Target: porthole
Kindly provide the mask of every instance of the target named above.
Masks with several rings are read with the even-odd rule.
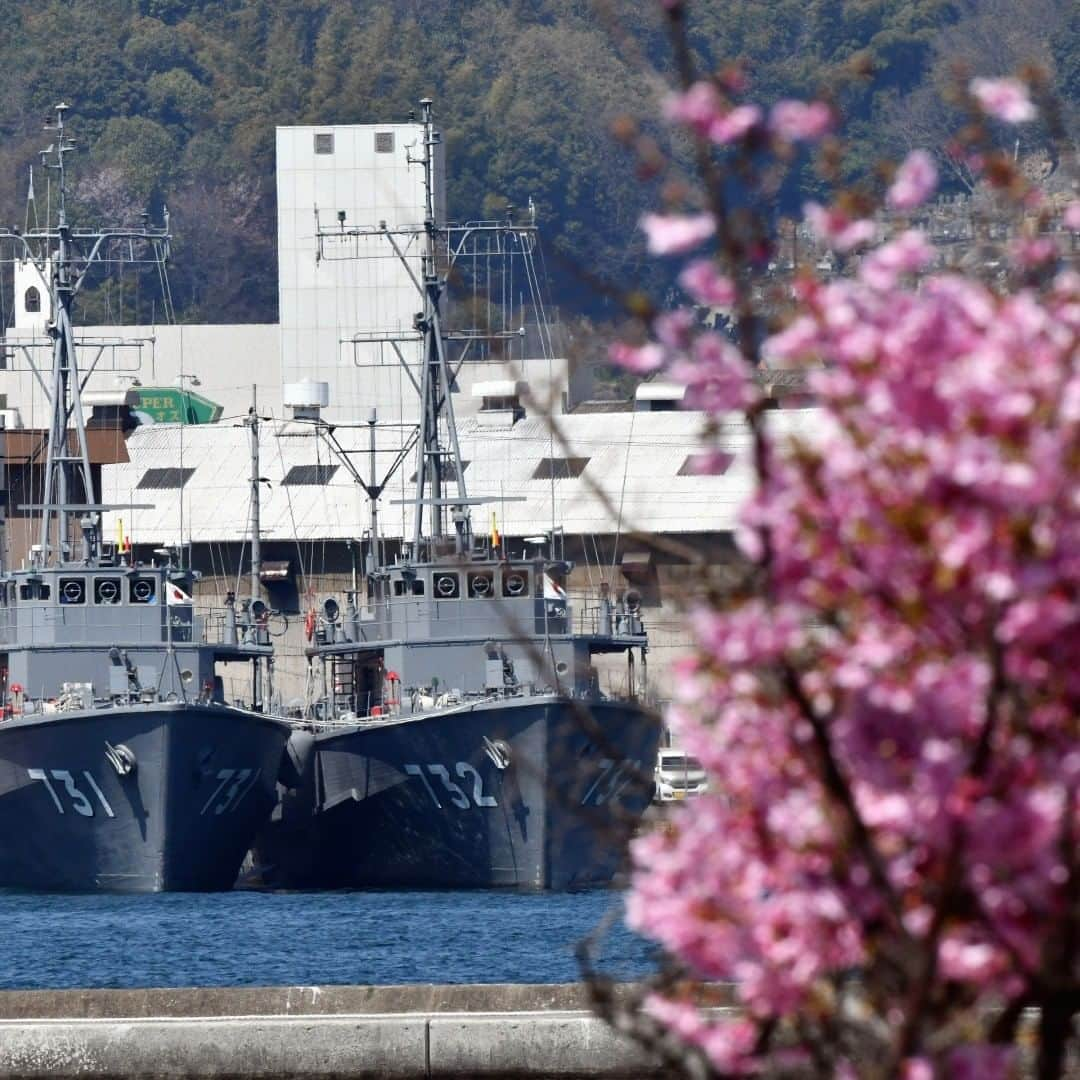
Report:
[[[129,600],[135,604],[151,604],[155,602],[156,596],[156,582],[154,578],[139,577],[133,579],[130,583]]]
[[[94,599],[96,604],[107,605],[119,604],[121,592],[119,578],[96,578],[94,584]]]
[[[491,596],[494,590],[493,574],[484,572],[475,572],[468,575],[468,590],[470,595],[474,597],[481,598]]]
[[[459,576],[454,573],[443,573],[433,575],[433,588],[436,595],[443,599],[450,599],[459,597]]]
[[[525,571],[511,570],[503,573],[503,595],[513,597],[519,597],[527,594],[528,584],[528,577]]]
[[[59,584],[60,603],[64,605],[80,605],[85,603],[86,597],[86,589],[85,580],[81,578],[61,578]]]

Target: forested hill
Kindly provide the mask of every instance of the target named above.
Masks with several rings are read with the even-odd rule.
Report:
[[[434,97],[448,149],[451,214],[472,216],[533,197],[545,229],[547,251],[619,280],[643,273],[634,224],[648,196],[608,129],[613,116],[654,113],[660,70],[668,70],[668,49],[654,4],[640,0],[425,0],[0,0],[0,210],[8,221],[22,224],[27,168],[41,145],[40,123],[49,106],[62,97],[73,106],[70,118],[82,145],[77,194],[85,212],[100,218],[126,217],[167,200],[177,236],[172,281],[182,318],[204,322],[275,319],[273,152],[275,125],[401,119],[420,96]],[[856,139],[854,168],[867,167],[875,155],[919,134],[896,120],[929,117],[928,102],[957,52],[974,68],[1000,74],[1034,57],[1054,68],[1064,91],[1075,103],[1080,65],[1077,7],[1064,0],[709,0],[693,7],[694,45],[710,62],[745,57],[760,99],[832,87],[848,114]],[[571,274],[558,273],[563,306],[583,301]],[[849,78],[855,68],[874,71],[871,78]]]

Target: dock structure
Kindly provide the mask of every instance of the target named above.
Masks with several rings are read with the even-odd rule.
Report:
[[[322,1078],[647,1077],[666,1075],[660,1062],[590,1012],[583,985],[355,986],[114,990],[10,991],[0,993],[0,1080],[50,1080],[57,1077],[112,1078]]]

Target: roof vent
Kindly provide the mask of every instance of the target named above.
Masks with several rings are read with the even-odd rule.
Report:
[[[323,381],[303,380],[298,382],[285,384],[283,388],[283,404],[292,411],[295,420],[319,420],[321,410],[329,405],[329,384]]]
[[[494,427],[509,427],[525,416],[525,410],[521,403],[521,396],[527,392],[527,383],[520,381],[504,379],[474,382],[471,392],[473,398],[482,400],[478,413],[478,420],[483,426]]]
[[[684,398],[686,390],[684,385],[668,382],[652,381],[637,385],[635,393],[635,411],[674,411],[680,406]]]

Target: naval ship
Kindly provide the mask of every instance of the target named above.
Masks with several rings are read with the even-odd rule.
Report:
[[[221,890],[231,887],[254,836],[275,803],[275,786],[291,726],[262,712],[269,693],[271,655],[265,606],[229,599],[217,616],[196,615],[186,578],[166,558],[154,566],[134,562],[123,539],[113,542],[102,537],[101,513],[120,508],[95,503],[80,388],[87,371],[79,367],[72,318],[74,302],[90,271],[122,246],[124,255],[166,262],[169,224],[97,231],[74,229],[67,220],[64,157],[72,148],[61,104],[47,127],[55,140],[41,160],[58,174],[57,223],[22,231],[0,229],[0,246],[37,269],[50,302],[51,371],[38,373],[50,393],[51,421],[44,449],[43,500],[24,509],[40,512],[40,537],[25,564],[0,575],[0,887],[89,891]],[[250,676],[251,696],[243,705],[227,702],[218,665],[231,663]]]
[[[378,537],[378,497],[384,482],[367,482],[345,462],[371,499],[371,516],[364,592],[329,598],[309,616],[309,661],[319,693],[309,705],[310,733],[295,735],[289,749],[299,778],[282,796],[255,849],[256,873],[264,885],[293,888],[398,887],[511,887],[560,890],[607,884],[620,866],[625,840],[648,803],[660,726],[640,699],[648,643],[637,597],[603,592],[591,601],[572,602],[565,590],[570,569],[557,529],[514,546],[472,525],[472,507],[492,500],[468,496],[455,426],[441,301],[455,253],[534,243],[534,226],[505,221],[443,227],[436,222],[431,170],[439,135],[432,127],[431,101],[423,100],[419,159],[426,177],[426,221],[417,227],[335,228],[334,236],[384,237],[395,254],[421,240],[423,254],[415,330],[422,341],[421,370],[409,376],[421,396],[412,538],[388,561]],[[626,658],[628,695],[621,699],[603,695],[594,657],[620,653]]]

